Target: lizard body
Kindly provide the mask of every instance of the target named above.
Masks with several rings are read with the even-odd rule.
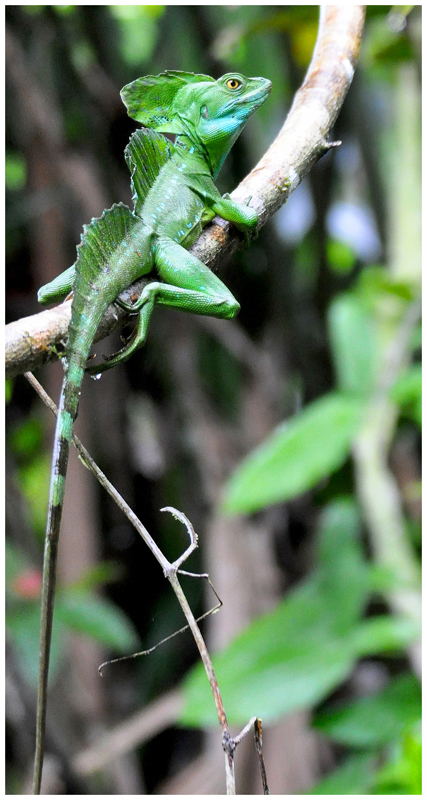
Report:
[[[57,550],[69,452],[74,422],[77,415],[80,392],[85,371],[99,373],[125,360],[144,343],[151,314],[156,303],[195,313],[231,319],[239,310],[239,304],[220,279],[188,251],[206,223],[217,214],[233,223],[245,233],[257,225],[257,213],[249,207],[236,204],[227,196],[222,197],[215,186],[214,181],[230,149],[249,117],[267,98],[272,85],[265,78],[246,78],[238,74],[227,74],[216,81],[208,76],[182,72],[168,72],[160,75],[141,78],[123,88],[121,95],[130,116],[146,126],[134,133],[124,154],[132,177],[134,211],[122,204],[114,205],[84,228],[75,265],[38,291],[39,301],[45,304],[62,300],[69,292],[73,291],[72,314],[66,351],[65,369],[54,441],[44,555],[37,722],[36,766],[34,780],[35,793],[39,793],[46,710],[46,695],[52,622]],[[124,348],[99,366],[85,366],[100,321],[107,307],[115,300],[139,316],[136,330]],[[136,279],[154,271],[159,276],[146,286],[137,302],[130,306],[117,298]],[[173,145],[161,132],[175,133],[177,137]]]

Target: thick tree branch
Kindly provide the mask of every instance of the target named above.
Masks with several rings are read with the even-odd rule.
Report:
[[[251,196],[251,205],[258,211],[260,227],[283,205],[314,164],[329,149],[328,137],[340,110],[352,80],[357,61],[364,21],[365,6],[321,6],[318,36],[311,63],[304,81],[296,96],[283,127],[272,145],[257,165],[231,195],[233,200],[244,203]],[[56,358],[58,352],[64,351],[71,312],[71,300],[57,307],[9,324],[6,330],[6,375],[10,377],[36,368]],[[227,222],[217,217],[205,230],[191,250],[205,263],[213,269],[242,244],[242,236]],[[97,336],[97,341],[126,323],[128,315],[113,305],[107,312]],[[147,281],[142,279],[128,291],[127,297],[139,294]]]

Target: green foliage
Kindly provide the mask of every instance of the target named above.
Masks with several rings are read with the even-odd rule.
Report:
[[[372,316],[361,299],[354,293],[348,293],[338,296],[332,303],[329,309],[329,324],[331,344],[338,384],[342,391],[357,395],[369,395],[374,388],[375,370],[375,342],[376,330]]]
[[[121,651],[130,650],[138,645],[138,641],[134,631],[127,618],[115,605],[103,598],[97,597],[81,590],[69,588],[58,593],[56,612],[57,620],[71,629],[89,636],[105,646]]]
[[[414,420],[421,429],[422,419],[422,371],[421,364],[414,364],[401,374],[391,390],[391,398],[400,406],[402,414]]]
[[[43,441],[43,437],[44,431],[40,420],[36,417],[29,417],[10,431],[10,445],[13,451],[19,460],[24,463],[38,454]]]
[[[30,522],[34,530],[42,537],[45,527],[47,508],[47,497],[46,488],[49,484],[49,479],[51,463],[51,459],[48,453],[42,453],[28,462],[20,466],[17,471],[17,475],[21,489],[27,502]]]
[[[413,7],[407,6],[398,6],[393,8],[387,22],[381,17],[371,21],[365,35],[362,58],[365,66],[375,71],[382,80],[392,80],[398,67],[401,63],[413,60],[415,56],[413,41],[408,37],[404,18],[409,14]],[[395,21],[393,26],[393,16]]]
[[[419,683],[412,674],[403,674],[392,680],[382,691],[331,711],[319,712],[314,721],[315,727],[337,743],[348,746],[369,748],[393,742],[407,729],[419,721],[421,708],[421,692]]]
[[[372,754],[360,753],[350,756],[341,764],[339,768],[325,778],[314,787],[310,789],[310,794],[341,795],[365,794],[369,793],[369,789],[375,773],[376,759]]]
[[[389,754],[388,762],[376,774],[371,789],[371,794],[393,794],[402,795],[409,794],[422,795],[422,754],[421,727],[418,723],[413,729],[404,733],[396,743]]]
[[[399,579],[375,564],[372,568],[362,559],[356,507],[339,501],[326,506],[321,517],[318,568],[309,579],[290,594],[275,611],[254,623],[219,656],[216,663],[228,712],[239,725],[257,708],[266,721],[288,712],[318,704],[349,675],[358,657],[398,652],[420,636],[416,625],[399,615],[362,618],[365,605],[373,592],[391,592]],[[310,404],[288,423],[274,432],[235,472],[226,489],[224,507],[227,511],[249,513],[273,502],[288,500],[311,488],[341,466],[348,454],[369,405],[381,386],[384,353],[418,291],[410,281],[395,278],[380,267],[365,268],[353,289],[335,297],[327,310],[330,340],[338,390]],[[335,742],[351,750],[338,768],[310,791],[314,794],[411,794],[420,792],[420,742],[413,730],[420,717],[421,698],[419,684],[412,675],[398,676],[381,692],[338,709],[325,710],[315,718],[316,727]],[[418,363],[402,369],[389,394],[402,415],[421,425],[421,368]],[[202,715],[202,672],[195,671],[186,684],[187,700],[182,719],[191,723]],[[416,349],[420,345],[414,338],[409,347]]]
[[[240,465],[228,483],[222,508],[226,513],[247,513],[255,511],[269,504],[288,500],[312,488],[321,480],[340,468],[349,455],[351,444],[360,424],[363,410],[360,400],[337,393],[331,393],[314,402],[289,421],[282,425]]]
[[[10,379],[6,379],[5,382],[5,403],[6,405],[11,401],[13,393],[13,381]]]
[[[326,246],[326,251],[329,267],[339,274],[347,274],[354,268],[356,261],[356,256],[352,248],[347,244],[341,241],[334,239],[329,239]]]
[[[255,43],[257,48],[264,33],[286,33],[289,37],[293,54],[298,65],[304,67],[308,65],[316,38],[318,25],[318,13],[316,7],[304,6],[291,6],[287,8],[273,11],[268,7],[260,14],[247,7],[248,11],[244,14],[239,15],[240,19],[226,26],[216,42],[214,51],[217,58],[224,59],[241,60],[249,55]]]
[[[122,54],[127,64],[134,67],[150,56],[156,43],[158,32],[157,20],[164,13],[164,5],[114,5],[110,6],[112,15],[119,23],[122,38],[121,45]]]
[[[5,177],[6,189],[15,190],[22,190],[26,182],[26,164],[22,154],[18,153],[7,152],[5,166]]]
[[[367,6],[367,20],[355,82],[337,122],[337,135],[345,146],[318,163],[305,183],[313,203],[311,228],[296,246],[279,242],[273,226],[226,272],[243,304],[238,322],[262,345],[285,354],[286,371],[275,361],[278,381],[286,386],[286,412],[301,405],[303,409],[271,438],[271,460],[240,473],[239,514],[275,501],[299,499],[291,508],[289,535],[297,569],[307,570],[304,556],[311,541],[311,521],[336,492],[352,492],[351,419],[341,429],[333,409],[359,407],[361,421],[384,376],[382,356],[419,288],[405,279],[405,269],[417,253],[417,239],[407,221],[420,219],[416,202],[420,167],[410,168],[420,149],[407,133],[419,88],[421,7]],[[7,236],[11,290],[10,318],[25,313],[39,279],[41,241],[44,264],[53,264],[62,251],[73,255],[78,220],[87,221],[87,203],[106,196],[125,201],[123,151],[130,134],[118,95],[119,87],[141,75],[172,68],[215,75],[237,69],[247,75],[266,75],[274,84],[269,104],[259,110],[249,134],[241,138],[224,170],[222,191],[229,191],[261,156],[278,131],[311,55],[319,14],[317,6],[8,6],[6,11],[29,81],[44,102],[25,106],[10,71],[6,171],[9,208]],[[335,501],[322,509],[317,567],[273,612],[254,623],[218,658],[220,686],[229,709],[240,723],[266,708],[265,722],[287,709],[321,705],[322,713],[314,711],[317,735],[330,738],[338,755],[338,768],[311,790],[309,794],[421,794],[420,738],[417,726],[419,690],[416,680],[403,670],[402,650],[415,634],[407,621],[389,614],[362,620],[368,602],[394,590],[397,574],[375,563],[369,527],[361,530],[355,502]],[[166,501],[187,512],[202,534],[207,495],[199,487],[212,485],[200,467],[198,431],[212,400],[218,425],[226,418],[232,450],[251,418],[243,401],[247,369],[228,352],[192,327],[200,403],[194,426],[183,389],[177,390],[170,365],[173,353],[167,312],[158,313],[154,335],[128,374],[134,392],[153,392],[160,418],[167,421],[168,456],[164,476],[153,482],[137,476],[136,509],[158,541],[178,547],[175,530],[163,521],[156,531],[156,509]],[[28,400],[17,379],[7,413],[14,428],[11,438],[14,485],[22,491],[25,518],[41,538],[44,528],[49,461],[43,450],[43,431],[36,419],[17,426]],[[40,575],[14,551],[8,551],[7,612],[8,645],[23,675],[34,683],[38,649]],[[67,632],[73,628],[98,633],[106,644],[122,636],[121,652],[137,645],[123,642],[123,626],[94,595],[97,586],[113,578],[110,565],[100,565],[65,593],[64,607],[54,625],[53,666],[57,676]],[[350,247],[332,238],[326,219],[333,203],[344,198],[370,205],[382,246],[377,266],[366,265]],[[413,329],[405,366],[386,391],[399,421],[399,436],[406,436],[416,461],[421,409],[420,328]],[[397,674],[380,693],[353,701],[350,684],[344,688],[347,706],[328,696],[350,674],[357,658],[374,654],[376,659],[398,652],[391,671]],[[177,638],[137,667],[147,696],[173,683],[194,651]],[[182,623],[173,621],[154,574],[148,570],[143,614],[149,619],[144,641],[155,642]],[[186,714],[192,725],[215,719],[206,677],[199,671],[188,679]],[[22,751],[9,771],[9,789],[22,794]],[[408,510],[409,486],[399,489],[408,532],[418,523]],[[294,548],[294,505],[305,521]],[[44,140],[43,119],[52,120],[52,155]],[[106,380],[102,401],[113,410],[117,395],[109,394]],[[65,155],[80,168],[56,172]],[[54,211],[57,225],[53,235],[46,236],[46,223]],[[304,408],[306,396],[323,398]],[[331,387],[329,364],[333,364],[336,384]],[[126,571],[124,592],[133,591]],[[123,476],[124,485],[131,485],[135,476]],[[361,535],[370,557],[361,553]],[[357,150],[357,168],[350,164]],[[406,124],[397,132],[396,120]],[[195,722],[189,718],[194,703]]]
[[[239,466],[227,484],[222,508],[227,513],[250,513],[273,503],[286,501],[307,491],[341,467],[350,454],[351,446],[361,424],[367,404],[377,389],[379,367],[384,347],[384,335],[401,320],[414,294],[414,289],[409,282],[393,279],[381,268],[372,267],[365,270],[353,290],[339,295],[331,302],[328,312],[330,341],[339,392],[333,392],[311,403],[290,420],[280,426],[255,450]],[[421,416],[420,369],[416,366],[399,377],[392,392],[393,399],[418,422]]]
[[[9,434],[8,443],[17,461],[16,479],[27,503],[29,520],[34,530],[42,537],[44,531],[47,508],[47,487],[49,483],[50,465],[51,459],[50,455],[42,450],[43,431],[41,422],[35,415],[31,417],[12,428]]]
[[[223,651],[214,658],[214,666],[230,723],[242,725],[255,711],[266,723],[288,713],[315,705],[325,699],[350,673],[357,659],[362,656],[398,651],[417,636],[418,632],[408,620],[397,617],[381,616],[363,620],[362,615],[371,591],[370,566],[362,556],[360,522],[354,503],[348,498],[335,501],[325,508],[320,520],[318,565],[309,578],[294,590],[271,612],[256,620]],[[184,682],[185,705],[180,717],[182,724],[202,726],[215,723],[215,712],[210,696],[210,689],[202,666],[198,665]]]
[[[349,794],[420,795],[422,791],[421,750],[421,735],[419,721],[401,733],[385,748],[375,748],[355,753],[344,758],[339,767],[310,790],[310,794]],[[367,718],[369,725],[376,724],[370,713]],[[400,718],[406,715],[402,706],[398,711]],[[375,712],[375,697],[371,711]],[[418,714],[420,711],[420,705],[418,701]]]
[[[94,587],[107,577],[111,577],[111,568],[106,565],[82,579],[75,585],[59,590],[56,604],[52,638],[50,678],[54,680],[63,662],[65,638],[72,631],[89,636],[105,646],[119,652],[130,651],[138,647],[138,639],[134,630],[126,615],[110,601],[95,595],[87,586]],[[37,685],[39,641],[41,573],[30,566],[17,548],[8,545],[6,553],[6,581],[7,603],[6,625],[8,638],[12,646],[21,675],[31,687]]]
[[[366,303],[370,305],[371,311],[378,309],[379,304],[390,298],[400,299],[403,301],[411,301],[416,297],[419,291],[419,286],[413,286],[410,280],[395,277],[382,267],[373,265],[364,269],[360,276],[358,283],[356,283],[354,290]],[[404,303],[400,307],[396,305],[396,309],[401,309],[406,307]]]

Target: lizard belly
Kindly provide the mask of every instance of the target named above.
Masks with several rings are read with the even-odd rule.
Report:
[[[154,232],[157,236],[169,238],[187,248],[193,243],[201,231],[202,227],[202,220],[205,210],[205,205],[200,197],[189,187],[185,183],[182,176],[175,172],[170,175],[162,175],[153,188],[146,200],[143,211],[143,218],[146,223]]]

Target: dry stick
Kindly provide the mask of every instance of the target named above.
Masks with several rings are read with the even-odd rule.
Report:
[[[263,787],[263,795],[269,795],[270,793],[267,781],[266,771],[263,757],[262,748],[262,722],[260,718],[256,718],[254,722],[255,741],[255,745],[259,760],[260,764],[260,769]]]
[[[257,165],[231,194],[233,201],[245,203],[251,195],[251,204],[259,214],[259,229],[283,205],[315,163],[331,146],[328,137],[340,110],[352,80],[357,61],[364,21],[365,6],[345,4],[340,6],[321,6],[318,36],[312,59],[303,84],[296,94],[285,123],[275,140]],[[6,352],[7,376],[11,378],[55,359],[55,349],[64,349],[71,312],[71,302],[67,301],[54,308],[9,324],[6,328]],[[211,268],[217,267],[242,244],[242,237],[231,224],[216,217],[213,223],[206,227],[191,251]],[[108,311],[98,338],[106,336],[109,331],[125,324],[129,317],[114,305]],[[139,296],[145,284],[142,280],[128,290],[128,296]]]
[[[253,717],[237,737],[231,737],[220,691],[209,653],[199,628],[177,577],[178,573],[195,577],[193,574],[179,568],[197,547],[197,536],[192,525],[183,513],[171,507],[162,508],[161,511],[168,511],[186,527],[190,540],[190,544],[177,560],[171,563],[166,558],[145,527],[98,466],[77,436],[73,434],[72,441],[85,465],[96,477],[141,536],[161,566],[165,575],[171,584],[183,611],[196,643],[210,683],[219,720],[222,730],[222,744],[225,754],[226,786],[227,794],[235,794],[234,753],[237,746],[257,718]],[[30,371],[23,374],[49,409],[57,416],[58,410],[55,404]],[[123,659],[115,659],[100,665],[99,669],[102,675],[102,669],[106,664]],[[135,657],[140,654],[134,654],[133,656],[126,656],[125,659]],[[218,610],[218,605],[208,613]],[[140,653],[147,654],[155,648]],[[203,619],[208,614],[203,614],[199,619]],[[204,574],[199,577],[209,577]],[[218,594],[214,591],[219,601]]]
[[[103,678],[103,672],[105,667],[118,662],[125,661],[141,656],[148,655],[155,651],[158,647],[180,634],[188,630],[189,625],[187,624],[161,640],[149,649],[128,655],[112,659],[102,663],[98,668],[99,675]],[[197,618],[195,622],[199,623],[209,616],[215,613],[221,608],[223,604],[209,577],[208,573],[192,573],[182,570],[178,570],[179,574],[199,578],[206,578],[218,601],[217,605],[207,611]],[[169,510],[176,517],[177,510],[170,507],[166,507],[159,510],[164,511]]]

